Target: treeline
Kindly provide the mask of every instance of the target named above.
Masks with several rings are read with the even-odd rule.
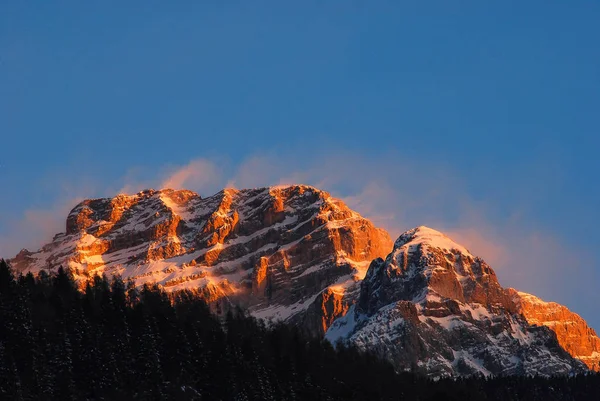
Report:
[[[179,293],[171,298],[157,288],[146,287],[139,289],[118,279],[93,278],[81,292],[70,274],[61,269],[55,274],[15,276],[8,264],[0,260],[0,400],[266,400],[504,400],[600,400],[600,376],[594,375],[551,379],[514,377],[491,379],[478,378],[434,381],[408,373],[397,374],[388,363],[354,349],[342,347],[333,348],[328,342],[303,336],[297,329],[281,324],[269,328],[239,311],[221,319],[211,314],[207,305],[192,294]]]

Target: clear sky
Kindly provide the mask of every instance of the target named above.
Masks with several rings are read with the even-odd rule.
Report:
[[[600,251],[600,160],[600,1],[442,1],[408,2],[304,1],[299,3],[268,1],[29,2],[2,0],[0,10],[0,254],[10,257],[22,247],[35,248],[62,229],[67,211],[77,199],[137,190],[145,186],[187,186],[207,196],[224,185],[257,186],[298,181],[321,186],[395,234],[421,223],[445,230],[492,264],[503,283],[568,305],[600,329]]]

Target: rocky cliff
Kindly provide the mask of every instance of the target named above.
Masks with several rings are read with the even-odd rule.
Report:
[[[584,365],[570,356],[559,344],[554,333],[546,327],[531,325],[520,312],[509,291],[501,287],[493,270],[482,260],[441,233],[426,227],[419,227],[402,234],[395,243],[394,249],[386,258],[373,261],[362,284],[358,303],[352,307],[350,312],[335,322],[325,335],[332,342],[345,341],[389,359],[398,369],[420,371],[433,377],[480,374],[487,375],[537,374],[542,375],[567,374],[586,370]]]
[[[553,302],[546,302],[533,295],[511,289],[509,290],[519,312],[523,314],[529,323],[533,325],[545,326],[551,329],[556,335],[559,343],[569,354],[585,363],[591,370],[600,371],[600,339],[592,328],[588,326],[584,319],[564,306]]]
[[[86,200],[77,205],[67,217],[65,232],[55,236],[53,241],[37,252],[21,251],[12,261],[14,268],[24,272],[45,269],[53,270],[61,266],[71,269],[79,279],[94,274],[118,274],[127,279],[133,279],[138,285],[157,283],[168,291],[188,289],[200,292],[209,302],[233,302],[247,308],[256,316],[267,319],[291,320],[302,324],[313,333],[322,334],[335,318],[344,314],[357,297],[358,283],[363,277],[371,260],[387,254],[393,246],[388,234],[325,192],[309,186],[288,186],[243,190],[227,189],[207,198],[186,190],[146,190],[134,195],[121,195],[111,198]]]
[[[295,185],[243,190],[227,189],[207,198],[186,190],[146,190],[137,194],[86,200],[77,205],[68,215],[64,233],[57,234],[49,244],[34,252],[23,250],[10,263],[21,272],[51,271],[63,266],[71,270],[77,278],[84,279],[94,274],[119,275],[140,285],[157,284],[167,291],[190,290],[198,293],[214,306],[240,305],[258,318],[280,320],[299,325],[316,335],[323,335],[332,342],[345,341],[390,359],[398,369],[413,369],[435,377],[460,375],[563,374],[587,370],[584,363],[591,369],[599,370],[600,340],[581,318],[561,305],[544,302],[531,295],[503,288],[490,265],[441,233],[426,227],[419,227],[402,234],[394,244],[386,233],[327,193],[310,186]]]

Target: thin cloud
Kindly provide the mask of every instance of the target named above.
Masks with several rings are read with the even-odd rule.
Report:
[[[0,237],[0,257],[13,257],[23,248],[32,250],[36,250],[51,240],[55,234],[65,231],[66,218],[71,209],[84,198],[70,198],[60,200],[48,208],[38,208],[26,210],[21,217],[7,222],[9,227]]]
[[[182,189],[194,189],[198,190],[206,188],[211,188],[217,185],[223,180],[222,173],[214,162],[206,159],[195,159],[184,166],[176,169],[163,180],[160,185],[161,188]]]

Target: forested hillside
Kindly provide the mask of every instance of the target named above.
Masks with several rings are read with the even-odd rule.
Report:
[[[549,379],[512,377],[490,379],[478,378],[433,381],[408,373],[396,373],[388,363],[353,349],[339,346],[335,349],[326,341],[306,336],[291,326],[279,325],[268,327],[240,312],[216,318],[202,301],[185,292],[170,296],[156,288],[146,287],[140,290],[118,279],[94,278],[81,291],[71,276],[61,268],[57,274],[15,276],[7,262],[0,261],[0,399],[17,400],[376,400],[600,400],[600,376],[593,374]]]

